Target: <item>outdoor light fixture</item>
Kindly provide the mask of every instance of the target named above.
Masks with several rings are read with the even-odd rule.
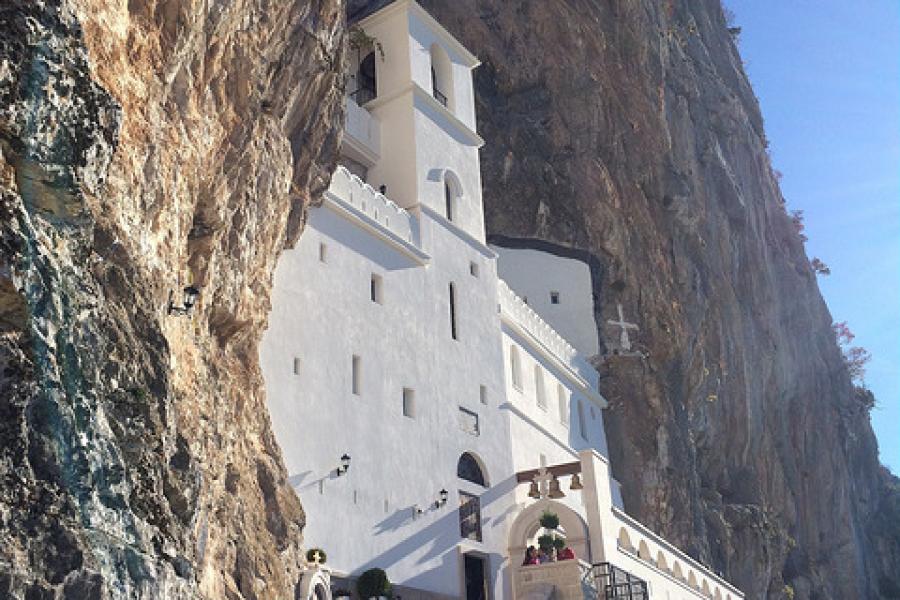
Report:
[[[173,293],[170,289],[167,309],[167,314],[172,315],[188,315],[195,304],[200,292],[195,286],[191,285],[183,288],[183,293],[182,306],[176,306],[173,300]]]
[[[539,499],[541,495],[537,481],[532,481],[529,488],[528,497],[535,499]]]
[[[565,495],[560,488],[559,480],[554,476],[550,482],[549,487],[548,498],[556,499],[564,497]]]
[[[344,474],[348,471],[350,467],[351,457],[345,453],[340,458],[340,465],[335,471],[335,476],[340,476]]]
[[[583,489],[583,486],[577,473],[572,475],[570,486],[570,489],[575,491]]]
[[[437,509],[443,507],[447,503],[449,495],[448,491],[445,489],[441,489],[439,493],[439,499],[434,502],[434,508]]]

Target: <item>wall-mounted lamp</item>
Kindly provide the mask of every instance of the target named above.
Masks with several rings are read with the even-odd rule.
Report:
[[[191,285],[184,288],[183,291],[182,306],[176,306],[173,300],[173,293],[170,289],[167,309],[167,315],[188,315],[195,304],[200,292],[195,286]]]
[[[412,508],[412,518],[415,519],[420,516],[424,513],[424,510],[417,505],[413,505]]]
[[[572,475],[570,486],[570,489],[575,491],[583,489],[583,486],[577,473]]]
[[[564,497],[565,495],[560,488],[559,480],[554,476],[550,482],[549,487],[548,497],[552,499],[556,499]]]
[[[448,491],[445,489],[441,489],[439,493],[439,498],[434,503],[434,508],[437,509],[443,507],[447,503],[449,495]]]
[[[344,474],[348,471],[350,467],[351,457],[345,453],[340,458],[340,465],[335,471],[335,476],[340,476]]]

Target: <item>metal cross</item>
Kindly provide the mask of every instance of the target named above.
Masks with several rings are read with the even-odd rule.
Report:
[[[620,348],[625,351],[629,351],[632,347],[628,332],[629,329],[639,330],[639,328],[636,324],[625,322],[622,304],[617,304],[618,317],[619,317],[618,321],[612,320],[607,320],[608,325],[616,326],[621,328],[620,341]]]

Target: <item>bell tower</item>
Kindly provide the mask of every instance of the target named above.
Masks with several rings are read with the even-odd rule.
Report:
[[[472,70],[481,63],[414,0],[399,0],[351,24],[351,72],[348,78],[348,124],[342,151],[343,159],[354,162],[357,174],[400,206],[413,211],[420,210],[483,243],[485,238],[478,149],[484,143],[476,131]]]

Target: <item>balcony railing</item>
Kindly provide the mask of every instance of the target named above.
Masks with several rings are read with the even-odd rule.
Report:
[[[440,91],[435,87],[433,90],[433,97],[446,108],[448,105],[448,100],[446,96]]]
[[[356,102],[360,107],[377,97],[376,82],[374,78],[373,78],[360,73],[357,76],[358,88],[349,94]]]
[[[643,580],[620,568],[608,562],[593,564],[593,573],[599,589],[603,591],[603,599],[608,600],[647,600],[649,596],[647,584]]]

